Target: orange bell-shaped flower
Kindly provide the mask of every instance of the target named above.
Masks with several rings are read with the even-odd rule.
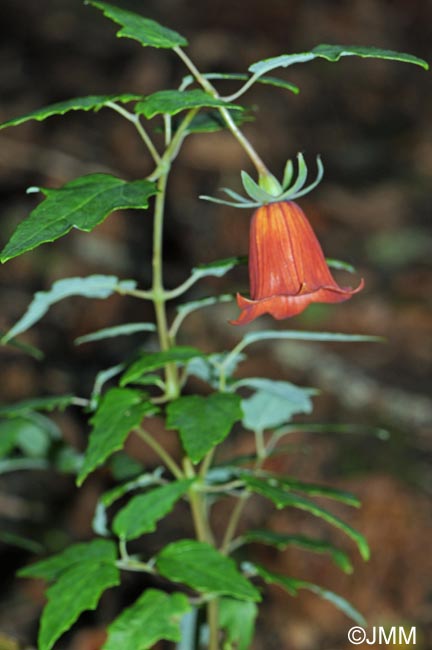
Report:
[[[356,289],[340,287],[333,278],[319,243],[305,215],[298,205],[292,201],[280,201],[263,205],[254,212],[251,222],[249,256],[250,300],[237,294],[237,303],[242,311],[238,319],[230,322],[235,325],[243,325],[266,313],[277,319],[283,319],[299,314],[312,302],[335,303],[347,300],[364,286],[363,279]]]

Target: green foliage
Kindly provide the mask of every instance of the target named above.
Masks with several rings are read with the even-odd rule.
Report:
[[[228,647],[234,647],[238,650],[248,650],[251,646],[253,639],[256,618],[258,613],[258,608],[254,602],[236,600],[229,598],[221,598],[219,601],[219,619],[220,625],[225,633],[225,644],[233,644]]]
[[[160,573],[165,577],[175,582],[183,583],[205,594],[224,595],[247,601],[257,601],[261,599],[258,591],[238,570],[233,560],[223,555],[212,546],[206,543],[193,540],[182,540],[168,545],[156,556],[156,566]]]
[[[268,85],[288,90],[295,94],[299,94],[300,90],[298,87],[291,83],[275,77],[260,77],[257,81],[257,83]],[[202,76],[209,80],[225,80],[246,81],[250,78],[247,74],[241,73],[207,73]],[[195,81],[192,75],[188,75],[182,79],[181,89],[184,90]]]
[[[296,63],[301,63],[313,60],[317,58],[323,58],[334,63],[344,56],[356,56],[364,58],[374,58],[391,60],[415,64],[420,66],[427,70],[429,66],[425,61],[410,54],[403,53],[371,47],[348,46],[323,44],[317,46],[310,51],[296,54],[286,54],[256,62],[249,67],[249,71],[258,75],[264,74],[280,67],[287,67]]]
[[[216,445],[226,438],[235,422],[242,418],[241,401],[239,396],[227,393],[213,393],[207,397],[196,395],[181,397],[170,403],[167,409],[167,424],[168,428],[178,429],[183,446],[190,459],[195,463],[199,462]]]
[[[149,533],[155,531],[157,522],[164,517],[171,511],[178,500],[185,494],[192,484],[193,479],[173,482],[154,489],[142,495],[134,496],[125,507],[120,510],[114,518],[113,527],[114,533],[122,539],[129,540],[135,539],[145,533]]]
[[[135,287],[135,282],[129,280],[125,281],[121,281],[115,276],[93,275],[82,278],[79,277],[62,279],[55,282],[49,291],[44,291],[36,292],[33,299],[24,315],[19,320],[4,336],[0,343],[4,343],[17,336],[30,328],[44,316],[52,305],[66,298],[73,296],[80,296],[90,298],[105,299],[117,291],[124,289],[130,289]]]
[[[363,559],[368,561],[370,554],[369,547],[365,539],[361,534],[332,513],[311,501],[303,497],[295,495],[277,484],[275,485],[270,479],[263,479],[250,475],[243,475],[242,477],[248,489],[253,492],[257,493],[272,501],[278,509],[288,507],[292,507],[306,511],[340,529],[355,542]]]
[[[244,110],[242,106],[238,106],[234,104],[228,103],[221,99],[216,98],[202,90],[196,89],[190,91],[168,90],[164,90],[153,93],[137,103],[134,110],[138,114],[143,114],[148,120],[157,115],[164,114],[175,115],[182,111],[198,108],[204,108],[225,107],[231,110]]]
[[[121,614],[108,628],[108,638],[102,650],[148,650],[158,641],[162,639],[175,642],[180,640],[180,619],[191,609],[187,598],[183,593],[174,593],[169,595],[159,590],[153,589],[147,589],[133,605],[125,609]]]
[[[64,411],[66,407],[73,403],[74,399],[75,399],[73,395],[63,395],[59,396],[52,396],[29,399],[8,405],[4,405],[0,407],[0,417],[15,417],[15,416],[34,411],[52,411],[55,409],[59,409],[60,411]]]
[[[155,184],[146,180],[127,182],[109,174],[96,173],[74,179],[58,189],[38,188],[46,197],[31,213],[29,217],[19,225],[0,255],[0,261],[5,262],[44,243],[54,241],[70,232],[72,228],[90,232],[112,212],[121,209],[144,209],[148,207],[148,199],[157,193]]]
[[[121,95],[89,96],[76,98],[56,103],[43,108],[38,109],[25,115],[14,118],[0,124],[0,130],[12,126],[16,126],[31,120],[42,121],[52,116],[63,115],[71,111],[98,111],[111,102],[122,103],[127,103],[133,101],[137,101],[143,98],[139,95],[123,94]]]
[[[76,346],[85,343],[92,342],[119,336],[131,335],[139,332],[148,331],[152,332],[156,330],[156,326],[152,323],[129,323],[116,326],[105,328],[89,334],[78,337],[75,341]]]
[[[274,573],[257,564],[252,564],[250,569],[264,579],[269,584],[275,584],[287,590],[290,594],[295,596],[300,589],[305,589],[318,595],[322,598],[330,602],[337,608],[359,625],[365,626],[366,622],[364,618],[347,600],[331,591],[309,582],[277,574]]]
[[[129,433],[140,424],[144,417],[155,414],[158,410],[141,391],[119,388],[111,388],[104,396],[96,412],[90,421],[93,427],[90,435],[88,447],[85,454],[83,465],[77,479],[77,485],[81,485],[87,476],[105,461],[111,454],[121,449]]]
[[[43,611],[38,640],[39,650],[51,650],[59,637],[73,625],[83,611],[95,609],[103,592],[109,588],[120,584],[120,573],[114,564],[101,561],[94,558],[91,562],[82,561],[63,572],[58,579],[46,592],[48,602]]]
[[[353,570],[351,562],[347,554],[330,543],[325,540],[311,538],[303,535],[298,535],[277,533],[267,530],[249,530],[241,538],[247,543],[261,543],[276,547],[279,550],[285,550],[288,546],[292,546],[317,553],[329,554],[334,563],[347,574],[351,574]]]
[[[66,548],[64,551],[49,558],[25,567],[19,571],[18,575],[21,577],[42,579],[51,582],[57,580],[61,574],[69,568],[82,562],[89,563],[103,562],[110,564],[114,563],[117,557],[115,543],[110,541],[100,539],[89,542],[75,544]]]
[[[171,49],[180,46],[185,46],[188,44],[186,39],[178,33],[163,26],[153,20],[147,19],[135,13],[119,8],[107,3],[94,0],[85,0],[91,5],[101,10],[105,16],[123,27],[117,32],[117,36],[130,38],[138,41],[143,46],[149,46],[157,48],[167,48]]]
[[[192,359],[198,357],[203,356],[203,354],[199,349],[189,346],[175,346],[166,351],[144,353],[128,368],[122,376],[120,382],[120,386],[125,386],[131,383],[136,383],[140,381],[143,375],[152,371],[163,367],[168,363],[176,363],[182,366]]]
[[[244,414],[242,422],[244,427],[253,431],[262,431],[282,425],[290,421],[295,414],[302,413],[310,413],[312,409],[312,402],[310,397],[317,392],[313,389],[299,387],[289,382],[258,378],[247,378],[234,384],[235,389],[245,386],[249,388],[255,389],[253,395],[242,400],[241,406]]]
[[[247,258],[243,256],[238,257],[232,257],[205,264],[202,264],[192,269],[191,276],[196,280],[211,276],[221,277],[234,268],[239,265],[247,263]]]

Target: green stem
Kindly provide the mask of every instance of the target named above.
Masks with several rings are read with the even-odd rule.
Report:
[[[231,116],[227,108],[223,107],[219,107],[218,109],[225,121],[229,129],[250,158],[256,169],[260,177],[269,175],[269,171],[259,155],[248,140],[237,126]],[[221,99],[220,95],[208,79],[199,71],[183,49],[175,46],[174,50],[184,63],[201,86],[205,90],[215,98]]]
[[[181,469],[177,464],[169,453],[156,441],[152,435],[140,427],[136,429],[137,433],[144,441],[159,457],[176,478],[179,480],[184,479],[184,475]]]
[[[243,493],[238,499],[231,513],[225,533],[220,550],[224,554],[228,554],[231,541],[235,534],[239,521],[244,509],[246,502],[250,495],[247,493]]]
[[[110,108],[118,113],[133,124],[147,147],[155,163],[159,164],[160,160],[160,156],[155,147],[152,141],[142,125],[138,115],[133,113],[131,113],[121,106],[120,106],[114,102],[107,102],[106,106]]]

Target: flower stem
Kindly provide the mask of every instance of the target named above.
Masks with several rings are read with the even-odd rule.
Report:
[[[222,106],[218,108],[228,127],[231,132],[248,155],[255,167],[259,176],[269,176],[269,171],[264,162],[243,133],[237,126],[231,116],[228,109]],[[181,59],[204,90],[216,98],[221,99],[220,95],[208,79],[199,71],[183,49],[175,46],[174,50]]]
[[[159,457],[163,461],[167,467],[178,480],[184,479],[184,475],[181,469],[177,464],[169,453],[156,441],[152,435],[140,427],[136,429],[137,433],[144,441]]]

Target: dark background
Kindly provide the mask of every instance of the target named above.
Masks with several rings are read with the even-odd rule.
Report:
[[[256,551],[273,568],[316,582],[346,595],[373,625],[417,627],[417,648],[430,648],[432,612],[430,582],[431,406],[429,378],[432,360],[430,294],[432,139],[430,73],[402,63],[345,58],[337,64],[318,61],[276,73],[300,86],[300,96],[258,85],[245,97],[257,120],[244,128],[273,172],[280,176],[286,159],[303,150],[312,171],[316,154],[322,154],[326,177],[318,189],[300,201],[329,256],[350,261],[365,279],[366,288],[349,302],[338,306],[316,305],[294,320],[276,324],[281,328],[305,328],[384,335],[388,343],[328,346],[275,344],[266,349],[257,345],[241,373],[263,374],[321,388],[312,421],[355,423],[386,428],[392,435],[386,442],[369,433],[293,437],[297,451],[273,467],[308,479],[325,481],[355,491],[363,500],[362,510],[334,509],[369,538],[373,555],[367,566],[359,562],[349,541],[297,512],[271,512],[259,501],[246,513],[251,523],[328,536],[354,555],[356,572],[345,577],[324,558],[294,552]],[[184,34],[190,42],[189,54],[203,71],[243,71],[260,58],[303,51],[323,42],[369,45],[409,52],[431,61],[432,4],[426,0],[309,0],[227,1],[131,0],[122,4]],[[147,93],[177,85],[185,72],[173,53],[141,47],[135,41],[115,39],[116,27],[96,10],[75,0],[1,0],[0,121],[73,96],[125,92]],[[0,132],[1,245],[38,200],[24,191],[30,185],[57,186],[82,174],[106,170],[124,178],[139,178],[150,172],[152,165],[130,125],[105,109],[100,114],[74,113]],[[215,194],[219,186],[239,187],[239,169],[254,170],[230,134],[194,135],[186,143],[171,181],[165,244],[167,285],[181,282],[194,264],[246,253],[250,214],[198,201],[198,193]],[[153,318],[147,305],[116,297],[103,302],[72,299],[59,304],[23,339],[45,350],[43,363],[8,348],[2,352],[1,401],[8,402],[38,395],[73,391],[87,396],[97,371],[119,361],[140,339],[74,347],[73,338],[107,325]],[[0,273],[1,304],[0,329],[7,329],[20,316],[35,291],[48,288],[58,278],[99,272],[137,278],[144,287],[148,281],[151,226],[148,213],[114,215],[90,235],[78,232],[5,264]],[[97,496],[108,484],[106,475],[96,475],[78,493],[71,479],[52,474],[22,473],[3,477],[0,483],[0,518],[4,528],[30,534],[50,550],[91,535],[89,523]],[[350,621],[311,594],[294,599],[273,588],[259,618],[256,649],[344,650]],[[44,599],[41,585],[13,579],[13,573],[30,555],[0,542],[2,591],[0,598],[0,650],[34,645],[37,617]],[[232,347],[241,332],[226,323],[238,313],[234,305],[225,305],[195,314],[186,321],[181,343],[200,345],[210,351]],[[104,626],[137,592],[139,584],[128,578],[124,590],[104,598],[97,614],[88,614],[56,647],[67,650],[96,650],[102,643]],[[190,297],[247,289],[246,269],[239,269],[222,279],[205,280],[191,292]],[[86,425],[74,413],[57,417],[69,441],[82,448]],[[250,440],[237,437],[230,450],[249,450]],[[173,533],[163,527],[150,543],[156,546]],[[276,326],[265,317],[251,327]],[[181,516],[173,528],[182,532]]]

